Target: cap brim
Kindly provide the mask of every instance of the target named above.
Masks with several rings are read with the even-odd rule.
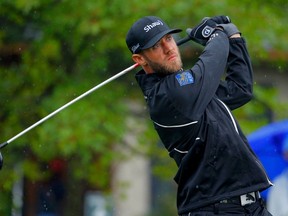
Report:
[[[141,50],[147,49],[152,47],[153,46],[163,37],[168,34],[172,34],[181,32],[183,30],[179,29],[171,29],[164,31],[158,34],[149,41],[145,46],[141,47]]]

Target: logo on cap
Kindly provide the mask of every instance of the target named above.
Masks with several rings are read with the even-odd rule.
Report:
[[[144,31],[147,33],[152,29],[157,26],[160,25],[164,25],[163,22],[162,22],[159,20],[157,20],[157,21],[147,25],[144,27]]]
[[[139,42],[138,44],[135,45],[131,47],[132,52],[135,53],[135,52],[140,46]]]

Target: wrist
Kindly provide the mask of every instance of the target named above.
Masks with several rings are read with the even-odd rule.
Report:
[[[232,35],[228,38],[241,38],[241,34],[240,33],[237,33]]]

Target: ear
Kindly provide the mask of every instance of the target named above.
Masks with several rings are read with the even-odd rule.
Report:
[[[144,58],[141,54],[133,54],[132,57],[133,61],[137,63],[142,66],[146,66],[147,64],[146,60]]]

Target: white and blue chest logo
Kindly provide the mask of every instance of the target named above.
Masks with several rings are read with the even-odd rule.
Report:
[[[183,86],[194,83],[194,78],[191,73],[187,72],[184,71],[184,72],[178,74],[177,73],[175,77],[178,82],[181,85],[179,86]]]

